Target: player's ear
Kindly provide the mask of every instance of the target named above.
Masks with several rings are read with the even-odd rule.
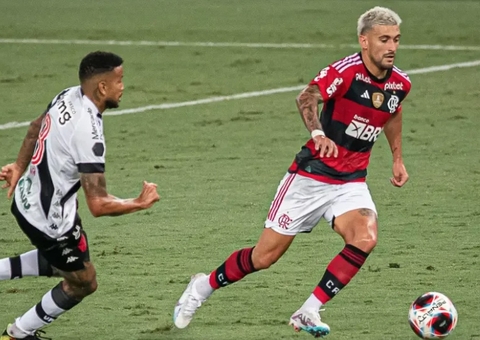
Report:
[[[103,96],[105,96],[107,92],[107,84],[105,80],[101,80],[98,84],[98,89],[99,93]]]
[[[368,40],[366,36],[364,35],[360,35],[358,38],[359,43],[361,48],[363,49],[367,49],[368,47]]]

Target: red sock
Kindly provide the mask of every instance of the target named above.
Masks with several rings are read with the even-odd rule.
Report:
[[[212,288],[215,289],[231,284],[240,280],[249,274],[256,271],[253,265],[252,258],[252,253],[254,248],[245,248],[232,253],[230,256],[224,263],[210,274],[209,282]]]
[[[364,252],[352,245],[347,244],[343,250],[330,262],[323,277],[313,292],[313,293],[322,304],[326,303],[334,297],[342,288],[346,286],[357,273],[364,263],[369,254]]]

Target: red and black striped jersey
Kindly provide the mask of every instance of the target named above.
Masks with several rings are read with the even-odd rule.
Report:
[[[323,69],[319,73],[309,84],[318,86],[323,100],[323,106],[320,116],[320,122],[325,133],[338,147],[338,157],[326,157],[320,158],[314,147],[314,143],[311,138],[296,156],[294,161],[288,170],[328,183],[336,184],[365,181],[371,150],[386,123],[393,114],[401,112],[402,108],[401,104],[411,89],[411,83],[407,74],[394,66],[383,79],[378,79],[369,72],[363,62],[360,53],[356,53],[333,63]]]

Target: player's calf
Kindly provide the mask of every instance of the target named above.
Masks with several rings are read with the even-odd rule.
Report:
[[[374,211],[369,209],[357,209],[341,215],[335,219],[334,230],[342,236],[346,244],[343,250],[329,263],[323,276],[319,283],[302,307],[302,309],[317,311],[325,304],[337,295],[352,279],[358,272],[377,243],[377,228],[376,215]]]
[[[227,259],[227,260],[209,275],[209,284],[214,290],[228,285],[238,281],[245,277],[247,275],[256,271],[252,258],[252,255],[254,248],[246,248],[233,252]]]
[[[293,240],[295,236],[283,235],[269,228],[265,228],[256,246],[252,248],[245,248],[235,252],[219,267],[210,274],[209,281],[212,288],[215,289],[231,284],[240,280],[247,275],[260,270],[266,269],[278,261],[288,248]]]
[[[51,290],[45,294],[40,302],[16,320],[8,330],[10,336],[21,339],[30,336],[34,336],[35,332],[41,328],[55,321],[59,316],[72,308],[82,301],[82,299],[91,294],[97,289],[96,274],[94,266],[89,262],[83,263],[84,268],[80,270],[69,272],[58,270],[59,274],[65,279]]]
[[[358,272],[366,260],[369,254],[354,246],[349,244],[347,244],[344,248],[329,264],[322,278],[312,294],[314,299],[314,305],[316,310],[319,310],[322,305],[325,304],[337,295],[351,280]]]
[[[269,268],[278,261],[283,253],[282,251],[281,254],[278,250],[268,251],[263,251],[260,249],[255,248],[253,249],[252,258],[252,263],[256,270],[264,270]]]
[[[228,257],[226,261],[209,275],[201,273],[192,276],[191,280],[175,306],[174,311],[173,318],[175,326],[179,328],[186,328],[192,320],[196,312],[212,293],[217,289],[223,287],[240,280],[247,275],[255,271],[252,259],[253,248],[245,248],[234,252]]]
[[[197,310],[215,290],[229,285],[242,279],[246,276],[261,269],[265,269],[269,267],[279,259],[288,248],[293,240],[294,236],[288,236],[279,234],[271,229],[265,229],[259,241],[255,247],[251,248],[246,248],[233,252],[224,263],[208,275],[201,273],[197,274],[192,277],[190,282],[178,301],[174,310],[174,322],[177,328],[184,328],[188,326]]]
[[[40,302],[34,306],[23,315],[15,320],[15,321],[7,330],[9,336],[15,339],[29,338],[27,339],[36,339],[35,334],[41,328],[48,325],[57,319],[62,314],[76,306],[81,301],[76,298],[68,294],[65,289],[65,284],[64,286],[61,281],[58,285],[44,295]]]

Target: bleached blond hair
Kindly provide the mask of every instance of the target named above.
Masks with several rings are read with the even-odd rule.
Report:
[[[396,25],[400,25],[402,21],[399,15],[392,10],[388,8],[376,6],[362,14],[358,20],[357,31],[358,36],[363,35],[370,30],[376,25],[387,25],[391,26]]]

